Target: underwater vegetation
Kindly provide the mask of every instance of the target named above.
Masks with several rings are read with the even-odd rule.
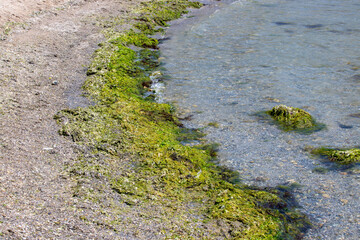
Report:
[[[286,105],[279,105],[272,108],[272,110],[265,112],[268,114],[275,120],[284,131],[296,131],[304,133],[311,133],[315,131],[319,131],[325,127],[325,125],[317,123],[313,117],[307,112],[299,108],[284,106]]]
[[[329,160],[340,164],[347,165],[345,164],[359,163],[360,161],[360,149],[356,148],[350,149],[335,149],[322,147],[320,148],[316,148],[311,150],[310,152],[315,155],[319,155],[327,157]]]
[[[86,108],[68,109],[59,112],[55,117],[61,127],[59,132],[78,144],[81,149],[77,163],[68,167],[69,174],[78,182],[74,192],[75,196],[100,206],[99,215],[105,215],[103,224],[120,233],[125,223],[120,217],[123,212],[123,204],[130,206],[148,219],[166,222],[167,226],[162,229],[164,238],[172,238],[191,239],[225,237],[231,239],[299,239],[310,225],[306,217],[294,208],[295,206],[286,200],[278,190],[252,189],[242,184],[234,184],[237,173],[215,164],[217,145],[204,142],[200,131],[184,129],[176,115],[172,106],[154,101],[144,96],[151,84],[151,78],[157,75],[158,59],[158,40],[149,36],[167,25],[167,21],[175,19],[186,13],[188,7],[200,7],[201,4],[185,0],[147,1],[138,12],[134,29],[121,33],[113,33],[108,40],[100,45],[88,70],[84,90],[94,104]],[[196,229],[199,219],[205,224],[211,224],[212,228]],[[308,121],[297,119],[289,122],[299,122],[298,126],[308,127]],[[200,142],[195,146],[188,146],[182,143],[195,140]],[[217,230],[219,220],[226,232]],[[290,107],[291,115],[299,111]]]

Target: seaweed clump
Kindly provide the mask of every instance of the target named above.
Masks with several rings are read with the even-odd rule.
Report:
[[[331,161],[344,165],[346,165],[360,162],[360,149],[356,148],[350,149],[335,149],[327,148],[322,147],[322,148],[311,149],[311,153],[317,155],[325,156]]]
[[[164,4],[165,1],[157,1],[143,2],[143,8],[138,18],[137,17],[138,22],[134,24],[134,27],[146,34],[152,35],[158,32],[164,32],[164,27],[168,27],[167,22],[173,20],[180,18],[184,14],[188,13],[188,8],[200,8],[203,4],[196,1],[179,0],[177,1],[167,1],[168,4]]]
[[[277,105],[272,110],[265,112],[268,114],[275,120],[276,120],[280,127],[286,131],[300,131],[306,133],[310,133],[316,131],[321,130],[325,125],[317,123],[311,115],[307,112],[301,109],[293,107],[289,107],[284,105]]]

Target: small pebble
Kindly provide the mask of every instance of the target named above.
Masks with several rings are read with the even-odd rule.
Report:
[[[321,195],[325,198],[330,198],[330,195],[326,194],[323,194]]]

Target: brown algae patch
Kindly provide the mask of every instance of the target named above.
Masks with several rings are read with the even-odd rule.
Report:
[[[148,54],[133,50],[133,46],[151,51],[158,48],[158,41],[146,35],[165,25],[167,21],[180,17],[188,8],[201,5],[185,0],[172,0],[168,1],[152,1],[145,3],[139,11],[137,29],[122,33],[114,33],[96,52],[88,71],[88,78],[84,86],[87,96],[96,103],[91,107],[60,111],[55,117],[61,126],[60,134],[67,136],[79,145],[79,162],[67,169],[77,182],[73,195],[102,207],[98,215],[104,215],[104,222],[99,223],[117,232],[126,231],[123,227],[128,223],[121,218],[124,213],[124,204],[138,213],[137,217],[144,218],[148,222],[166,223],[153,228],[153,232],[161,232],[163,238],[198,239],[202,238],[211,239],[219,238],[240,239],[296,239],[301,237],[309,224],[305,216],[297,211],[276,192],[250,189],[246,186],[231,183],[236,173],[216,165],[213,160],[216,156],[215,145],[206,145],[195,131],[190,131],[188,138],[171,105],[158,103],[144,98],[147,82],[151,81],[151,68],[144,68]],[[199,146],[187,146],[182,143],[188,139],[200,141]]]
[[[350,149],[335,149],[327,148],[321,147],[323,148],[317,148],[310,151],[312,154],[324,156],[328,158],[331,161],[344,165],[356,163],[360,163],[360,149],[356,148]]]
[[[326,125],[317,123],[311,115],[307,112],[299,108],[284,106],[286,105],[277,105],[272,110],[265,112],[268,114],[276,121],[283,130],[288,131],[297,131],[305,133],[309,133],[323,129]]]

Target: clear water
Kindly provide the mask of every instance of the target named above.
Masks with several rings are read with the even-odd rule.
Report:
[[[189,127],[205,127],[209,139],[221,144],[219,155],[222,164],[233,168],[241,173],[243,182],[260,186],[270,186],[300,184],[294,191],[302,211],[309,215],[315,226],[306,234],[305,239],[360,239],[360,183],[359,164],[347,169],[338,167],[311,156],[303,149],[307,146],[355,147],[360,145],[360,2],[356,0],[270,0],[248,1],[243,0],[223,7],[209,15],[201,17],[190,23],[172,30],[171,38],[161,46],[167,73],[172,77],[166,83],[166,88],[162,94],[166,101],[174,103],[182,116],[192,116],[192,120],[184,122]],[[257,112],[267,110],[279,104],[303,108],[309,112],[320,122],[326,124],[328,129],[308,135],[281,131],[274,125],[255,116]],[[314,172],[318,167],[329,169],[325,174]],[[218,122],[219,127],[209,127],[208,123]]]

